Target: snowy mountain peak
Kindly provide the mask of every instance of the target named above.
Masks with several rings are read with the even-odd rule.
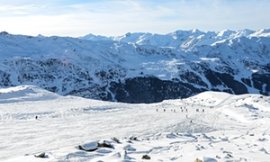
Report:
[[[223,30],[217,33],[217,36],[220,37],[227,37],[227,38],[231,36],[231,35],[235,33],[236,32],[228,29],[224,29],[226,30]]]
[[[203,33],[198,29],[192,29],[192,33]]]
[[[248,29],[244,29],[242,30],[238,30],[236,33],[236,34],[238,37],[243,36],[244,37],[248,37],[256,31]]]
[[[205,33],[198,29],[192,29],[190,30],[177,30],[174,32],[173,33],[177,35],[181,35],[190,34],[188,35],[195,34],[200,34]]]
[[[79,39],[82,39],[94,41],[103,41],[112,40],[108,37],[97,35],[96,35],[89,33],[91,34],[88,34],[82,37],[79,37]]]
[[[251,34],[251,36],[256,37],[270,37],[270,29],[262,29],[260,30],[259,30]]]

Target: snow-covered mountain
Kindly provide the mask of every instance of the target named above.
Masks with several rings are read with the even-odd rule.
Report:
[[[226,30],[219,32],[204,32],[197,30],[179,31],[163,35],[147,33],[128,33],[124,36],[114,37],[107,37],[91,35],[78,38],[51,36],[53,37],[36,36],[12,35],[6,32],[0,33],[0,87],[7,87],[25,84],[36,85],[61,95],[75,95],[89,98],[125,102],[157,102],[166,99],[182,98],[191,96],[200,92],[211,90],[216,91],[223,91],[235,94],[258,93],[266,95],[270,95],[270,30],[264,30],[254,31],[248,30],[234,31]]]
[[[204,92],[186,99],[168,100],[160,103],[142,104],[114,103],[69,96],[60,96],[34,86],[20,86],[11,88],[0,89],[0,98],[5,95],[5,99],[0,100],[0,138],[1,142],[0,153],[0,162],[39,162],[64,161],[117,162],[121,161],[130,162],[146,161],[155,162],[160,161],[185,162],[194,161],[211,162],[269,162],[270,154],[270,97],[255,94],[233,95],[222,92]]]

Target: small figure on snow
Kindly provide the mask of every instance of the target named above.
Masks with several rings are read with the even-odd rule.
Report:
[[[38,116],[35,116],[36,121],[38,118]]]

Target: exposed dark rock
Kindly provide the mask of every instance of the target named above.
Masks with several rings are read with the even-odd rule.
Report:
[[[149,160],[152,158],[148,155],[144,155],[143,154],[142,159]]]
[[[34,155],[35,157],[40,158],[48,158],[48,155],[44,152]]]
[[[120,140],[118,138],[114,137],[112,137],[112,140],[117,143],[120,144],[121,144]]]
[[[129,137],[129,140],[135,141],[139,141],[138,137],[134,136],[130,136],[132,137]]]
[[[114,148],[113,144],[109,141],[104,140],[102,141],[98,141],[100,142],[95,141],[81,145],[78,146],[78,149],[89,152],[92,152],[98,150],[98,148],[107,148],[114,149]]]
[[[114,149],[114,146],[108,141],[105,140],[103,141],[98,142],[98,147],[102,147]]]
[[[77,146],[79,147],[77,148],[84,151],[93,152],[91,151],[96,151],[98,148],[98,143],[99,142],[96,141],[92,142]]]

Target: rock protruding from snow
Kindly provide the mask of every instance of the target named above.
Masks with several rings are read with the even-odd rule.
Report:
[[[35,158],[49,158],[49,156],[44,152],[40,153],[37,154],[33,156],[37,157]]]
[[[150,160],[152,158],[148,155],[144,155],[143,154],[142,159],[146,160]]]
[[[88,151],[90,152],[95,151],[99,148],[107,148],[114,149],[114,147],[112,143],[113,142],[111,142],[107,140],[102,140],[104,141],[95,141],[83,144],[84,145],[80,145],[77,147],[81,150]]]
[[[114,147],[112,143],[113,142],[111,142],[107,140],[102,140],[104,141],[99,141],[98,143],[98,147],[101,147],[114,149]]]
[[[94,142],[85,143],[87,144],[80,145],[77,147],[81,150],[88,151],[90,152],[95,151],[98,149],[98,141],[92,141]]]

